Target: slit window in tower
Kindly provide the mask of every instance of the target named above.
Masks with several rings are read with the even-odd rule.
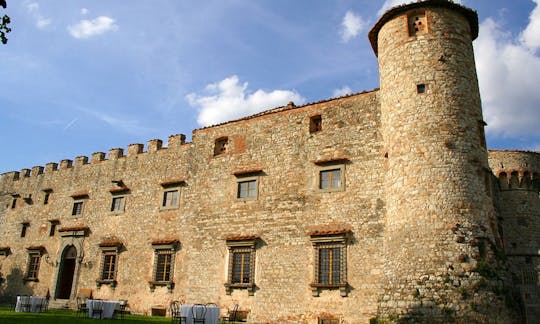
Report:
[[[427,23],[426,16],[424,11],[420,12],[414,12],[409,14],[408,16],[408,20],[409,36],[414,36],[426,33],[427,31]]]

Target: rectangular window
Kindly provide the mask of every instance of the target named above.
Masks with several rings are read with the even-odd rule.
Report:
[[[22,223],[22,225],[20,237],[25,237],[27,233],[27,228],[31,225],[28,223]]]
[[[313,296],[318,297],[321,289],[335,289],[339,288],[341,296],[345,297],[348,293],[347,274],[347,238],[350,231],[344,231],[338,234],[332,231],[331,234],[317,233],[312,235],[311,239],[314,249],[314,280],[311,285]]]
[[[179,242],[177,241],[172,241],[168,242],[157,242],[153,243],[154,251],[153,280],[150,283],[150,288],[153,292],[156,286],[166,286],[169,292],[172,292],[174,288],[174,274],[175,254],[178,248]]]
[[[78,215],[82,215],[83,210],[83,206],[84,202],[82,201],[75,201],[73,205],[72,214],[74,216]]]
[[[413,12],[408,15],[408,23],[409,35],[412,36],[424,34],[428,32],[427,27],[427,21],[425,11],[419,11],[417,12]]]
[[[417,92],[418,94],[422,94],[426,92],[426,84],[417,84]]]
[[[106,281],[110,281],[115,280],[116,272],[117,255],[116,252],[108,251],[103,253],[103,265],[101,273],[101,280]]]
[[[332,248],[325,248],[323,247],[319,249],[319,277],[318,282],[322,284],[338,284],[342,281],[340,279],[341,257],[341,248],[336,247]]]
[[[179,203],[179,189],[171,189],[173,190],[168,190],[164,191],[163,195],[162,208],[171,208],[178,207]]]
[[[313,133],[318,132],[322,130],[322,119],[321,115],[318,115],[310,117],[310,125],[309,129],[310,133]]]
[[[117,197],[113,197],[111,207],[111,212],[118,212],[116,213],[124,212],[125,204],[125,197],[123,196],[119,196]]]
[[[242,181],[238,182],[238,185],[237,198],[241,198],[245,199],[250,198],[255,198],[257,192],[256,188],[257,182],[256,180],[249,180],[247,181]]]
[[[155,277],[155,281],[160,282],[166,282],[170,281],[171,277],[172,254],[170,251],[162,250],[157,252],[156,271]]]
[[[50,196],[50,191],[49,193],[48,191],[44,193],[44,198],[43,203],[44,205],[48,204]]]
[[[321,189],[325,189],[340,188],[341,186],[341,169],[328,169],[330,170],[326,170],[320,171],[320,184],[319,188]]]
[[[228,279],[225,285],[227,294],[231,294],[233,289],[247,289],[250,296],[253,295],[255,291],[255,282],[254,278],[255,264],[255,250],[258,239],[258,237],[240,237],[233,239],[227,240],[227,244],[229,251]]]
[[[25,279],[31,281],[37,281],[41,258],[41,253],[38,251],[35,252],[33,252],[35,251],[29,252],[29,259],[28,263],[27,272]]]
[[[11,210],[12,209],[16,208],[17,202],[17,198],[13,198],[11,206]]]
[[[60,223],[57,221],[51,221],[50,224],[50,229],[49,236],[51,236],[51,237],[55,235],[57,226]]]

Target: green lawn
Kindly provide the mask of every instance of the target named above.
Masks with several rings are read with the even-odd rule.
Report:
[[[51,324],[66,323],[89,324],[132,323],[134,324],[151,323],[171,323],[171,318],[131,315],[126,315],[123,320],[117,319],[106,319],[102,320],[83,318],[76,318],[76,311],[66,310],[50,310],[44,313],[19,313],[12,310],[8,307],[0,306],[0,323],[5,324],[15,324],[36,323]]]

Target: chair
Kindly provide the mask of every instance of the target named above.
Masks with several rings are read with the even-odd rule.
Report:
[[[194,304],[191,308],[191,313],[193,321],[194,324],[198,323],[203,324],[205,324],[205,320],[206,312],[207,312],[206,305],[202,304]]]
[[[77,312],[76,317],[78,317],[82,314],[85,318],[88,314],[88,310],[86,300],[79,297],[76,298],[77,304]]]
[[[21,295],[19,296],[20,306],[20,311],[23,312],[30,312],[31,310],[31,300],[30,296],[26,295]]]
[[[46,312],[48,311],[49,299],[50,298],[44,298],[37,307],[37,311],[40,312]]]
[[[231,309],[228,310],[228,314],[224,317],[222,319],[223,322],[232,322],[232,323],[236,322],[236,319],[239,305],[238,304],[234,304],[232,311]]]
[[[182,324],[188,323],[187,322],[187,316],[182,316],[181,311],[181,306],[179,302],[177,301],[173,301],[170,305],[169,307],[171,315],[171,324],[177,323]]]
[[[101,320],[103,317],[103,304],[101,300],[95,300],[91,303],[92,311],[92,318],[95,318],[97,314],[98,315]]]
[[[123,320],[124,318],[124,316],[127,312],[126,308],[127,306],[127,301],[125,300],[120,300],[119,306],[118,309],[115,309],[113,314],[113,318],[119,318]]]

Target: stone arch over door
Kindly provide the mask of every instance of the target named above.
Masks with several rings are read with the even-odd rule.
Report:
[[[54,298],[57,299],[61,296],[63,300],[68,294],[60,290],[66,286],[63,286],[62,281],[66,264],[66,255],[69,260],[74,260],[67,263],[73,262],[73,268],[69,271],[73,272],[72,282],[69,294],[69,298],[65,299],[74,299],[78,290],[78,284],[81,265],[84,255],[83,248],[84,240],[88,232],[88,228],[79,228],[75,229],[62,229],[59,231],[61,238],[61,244],[55,263],[57,269],[55,277],[54,293],[53,294]]]

